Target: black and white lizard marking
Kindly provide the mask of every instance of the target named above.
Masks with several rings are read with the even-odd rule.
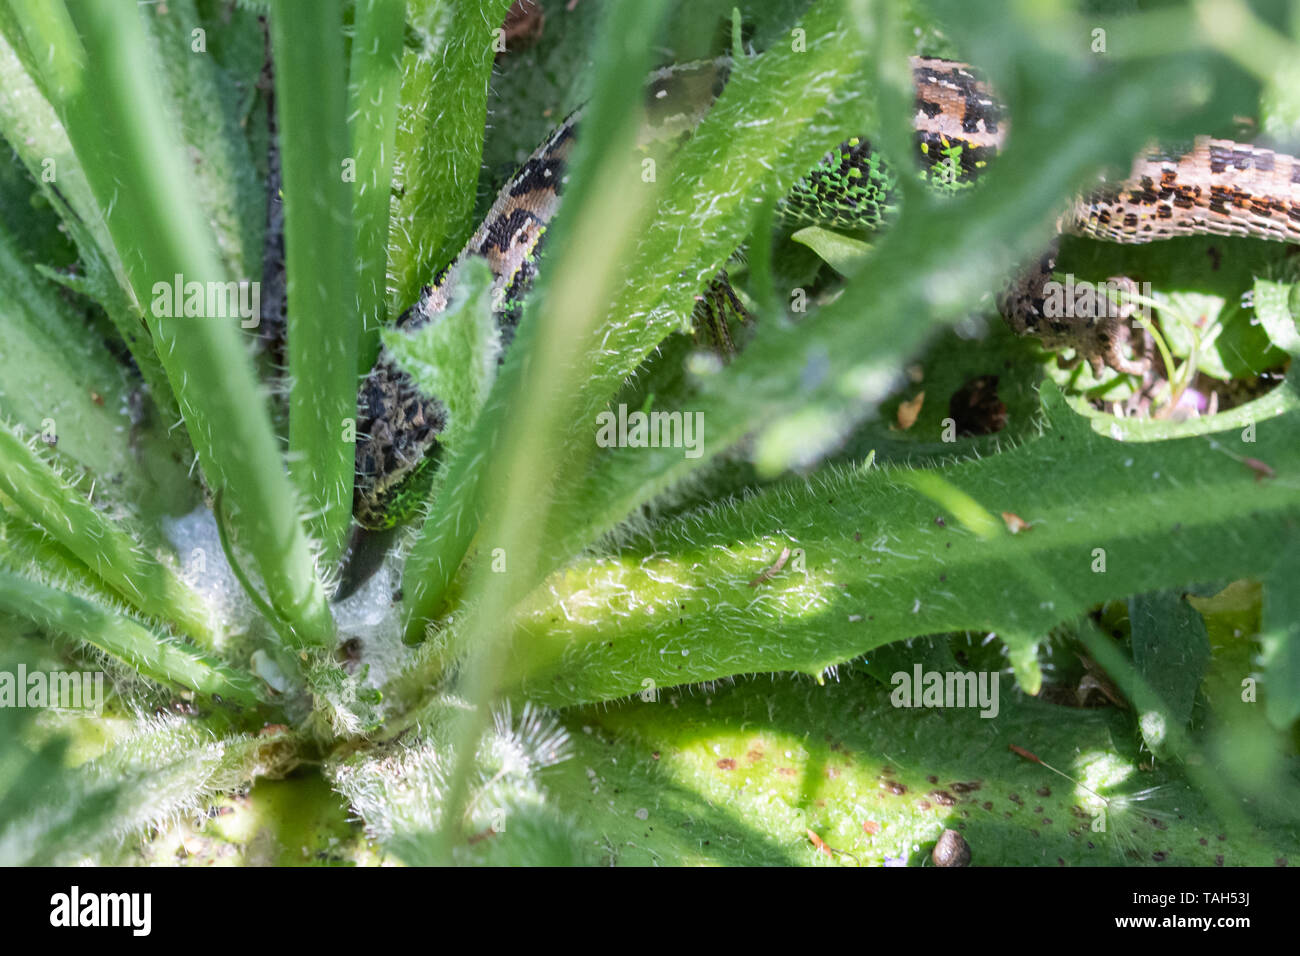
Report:
[[[503,188],[486,218],[460,255],[395,323],[398,329],[413,330],[437,319],[447,308],[462,265],[472,255],[486,260],[493,274],[491,299],[505,346],[512,340],[519,318],[520,303],[536,276],[536,256],[543,233],[559,206],[566,166],[580,114],[572,114],[530,157],[515,177]],[[446,424],[446,409],[437,398],[422,394],[385,348],[359,389],[354,514],[361,526],[376,529],[390,527],[403,516],[392,506],[403,484],[422,463]]]

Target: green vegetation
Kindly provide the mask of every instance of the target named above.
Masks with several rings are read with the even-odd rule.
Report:
[[[1300,856],[1300,603],[1300,401],[1287,368],[1299,350],[1300,278],[1286,244],[1215,236],[1130,247],[1067,239],[1057,268],[1093,282],[1125,274],[1149,283],[1161,373],[1147,391],[1133,377],[1066,367],[997,320],[991,297],[1018,263],[1041,252],[1063,201],[1149,144],[1266,131],[1278,150],[1300,151],[1300,16],[1275,2],[1019,4],[1003,21],[962,0],[544,2],[540,34],[502,37],[507,0],[0,1],[0,346],[0,704],[5,674],[89,670],[107,675],[100,716],[0,706],[0,863],[104,862],[923,865],[943,828],[961,829],[978,864],[1270,864]],[[1009,145],[974,185],[900,173],[887,229],[779,224],[778,203],[831,147],[867,135],[896,171],[912,168],[910,54],[960,58],[984,69],[1013,115]],[[357,383],[382,344],[449,412],[427,497],[355,594],[331,602],[350,535]],[[411,333],[386,328],[455,256],[500,187],[556,124],[587,103],[563,195],[517,335],[503,354],[484,267],[471,262],[443,319]],[[698,127],[673,150],[636,147],[643,79],[654,67],[739,52],[726,88]],[[174,309],[173,280],[238,291],[262,280],[268,201],[284,201],[288,323],[283,365],[253,316]],[[701,450],[598,446],[596,415],[617,407],[681,413],[703,422]],[[725,362],[697,347],[689,330],[695,299],[723,267],[755,319]],[[896,678],[918,669],[997,679],[998,698],[982,707],[900,706]],[[270,110],[274,113],[283,186],[268,196]]]

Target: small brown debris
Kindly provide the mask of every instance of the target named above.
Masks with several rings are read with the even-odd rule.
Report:
[[[1009,750],[1035,763],[1042,763],[1041,758],[1029,751],[1014,744],[1008,744]]]
[[[945,829],[941,835],[932,852],[932,859],[937,867],[963,867],[969,865],[971,858],[971,851],[967,842],[960,833],[952,829]]]
[[[545,19],[544,12],[536,0],[515,0],[507,13],[504,24],[504,38],[507,53],[515,53],[530,46],[540,38],[543,32]]]
[[[808,828],[807,833],[809,839],[818,850],[828,856],[834,856],[831,848],[812,830]]]
[[[791,554],[791,550],[788,546],[784,548],[774,564],[765,569],[758,575],[748,582],[750,587],[754,588],[770,579],[782,569],[789,558]]]
[[[900,429],[904,431],[910,429],[915,423],[924,404],[925,392],[921,391],[913,399],[900,403],[897,412],[897,422]]]
[[[825,843],[813,830],[809,829],[806,832],[810,841],[821,852],[829,856],[841,855],[847,857],[857,863],[859,862],[854,855],[844,850],[838,849]]]
[[[1001,515],[1007,528],[1012,535],[1032,529],[1032,525],[1013,512],[1003,511]]]
[[[1276,477],[1276,473],[1273,468],[1261,460],[1251,457],[1242,458],[1243,463],[1255,473],[1257,483],[1266,478],[1272,478]]]

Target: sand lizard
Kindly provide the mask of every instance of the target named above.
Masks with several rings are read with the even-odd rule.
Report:
[[[1098,185],[1070,203],[1057,222],[1057,232],[1123,243],[1142,243],[1176,236],[1214,234],[1300,242],[1300,160],[1268,149],[1201,137],[1186,154],[1149,154],[1138,159],[1127,179]],[[501,191],[486,218],[457,258],[397,321],[398,328],[415,328],[434,319],[444,310],[460,264],[471,255],[485,258],[493,272],[503,338],[507,343],[519,318],[519,301],[533,282],[542,235],[560,204],[566,166],[581,119],[581,110],[568,117],[537,149]],[[385,351],[360,388],[354,512],[362,527],[383,528],[402,521],[422,496],[418,477],[431,468],[428,456],[447,420],[438,398],[422,394]],[[918,153],[927,166],[949,161],[960,179],[974,181],[1001,148],[1008,132],[1007,112],[986,82],[969,65],[917,56],[911,62],[915,91],[914,124]],[[894,180],[866,139],[853,139],[832,150],[791,192],[779,210],[785,219],[867,229],[883,224],[893,209]],[[1045,310],[1044,287],[1055,265],[1056,243],[999,298],[999,310],[1016,333],[1037,336],[1049,348],[1072,348],[1096,370],[1140,371],[1142,366],[1123,354],[1129,331],[1125,311],[1102,317],[1052,317]],[[659,112],[658,120],[681,132],[699,119],[726,82],[729,61],[721,59],[658,71],[649,81],[647,103]]]

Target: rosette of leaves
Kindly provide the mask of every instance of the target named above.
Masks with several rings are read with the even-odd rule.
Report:
[[[507,0],[2,2],[0,25],[0,398],[0,671],[103,671],[111,691],[99,715],[0,707],[0,860],[11,864],[97,861],[924,864],[942,829],[963,831],[975,864],[1278,862],[1297,855],[1294,719],[1300,711],[1300,655],[1291,580],[1300,568],[1300,412],[1286,370],[1296,347],[1294,276],[1284,246],[1248,239],[1175,241],[1137,250],[1068,243],[1061,263],[1081,275],[1137,274],[1154,284],[1169,367],[1167,393],[1138,403],[1132,381],[1090,381],[987,322],[998,277],[1042,246],[1061,201],[1153,140],[1177,141],[1251,115],[1280,146],[1296,142],[1295,24],[1266,4],[1218,3],[1243,28],[1227,34],[1191,10],[1080,2],[995,22],[966,3],[829,2],[542,4],[527,46],[504,44]],[[779,198],[837,141],[869,133],[898,170],[909,168],[907,54],[920,52],[983,63],[1016,116],[1011,144],[976,187],[934,192],[903,174],[897,223],[877,236],[781,229],[772,215]],[[459,250],[495,190],[559,118],[589,99],[565,197],[518,335],[500,363],[481,271],[438,324],[415,337],[384,329]],[[452,415],[424,509],[350,598],[332,601],[350,535],[356,387],[382,339],[419,383],[447,398]],[[657,64],[733,54],[731,83],[693,134],[648,179],[633,144],[641,78]],[[240,318],[164,309],[173,280],[246,289],[272,264],[283,210],[285,344]],[[704,451],[596,447],[595,415],[618,404],[703,414]],[[687,326],[696,295],[724,265],[756,321],[743,351],[725,365],[698,351]],[[971,708],[897,706],[900,679],[921,672],[981,672],[1001,679],[996,716]],[[951,435],[949,395],[996,374],[999,431]],[[1172,415],[1192,394],[1213,414]]]

